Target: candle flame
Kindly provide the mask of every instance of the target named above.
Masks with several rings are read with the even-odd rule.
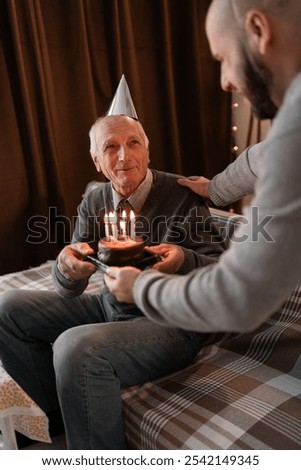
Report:
[[[135,217],[135,215],[133,211],[131,209],[130,214],[130,219],[134,219]]]

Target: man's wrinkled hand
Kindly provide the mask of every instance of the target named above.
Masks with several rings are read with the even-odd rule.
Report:
[[[169,274],[173,274],[177,272],[180,268],[184,262],[185,257],[183,249],[179,246],[170,244],[161,244],[161,245],[150,247],[145,248],[148,252],[161,256],[162,260],[156,263],[151,267],[163,273]]]
[[[93,249],[86,243],[75,243],[65,247],[60,253],[58,257],[58,268],[64,277],[70,280],[79,280],[90,277],[97,269],[91,262],[83,261],[86,256],[93,254]]]
[[[132,267],[125,267],[121,268],[115,267],[109,267],[104,277],[106,285],[112,294],[114,294],[118,301],[129,303],[134,303],[133,288],[135,281],[141,272],[139,269]]]

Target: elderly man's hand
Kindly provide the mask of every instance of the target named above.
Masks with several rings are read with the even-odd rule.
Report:
[[[86,278],[91,276],[95,272],[97,268],[91,263],[83,260],[87,255],[93,254],[93,249],[86,243],[76,243],[65,247],[60,253],[58,257],[58,267],[59,271],[63,274],[63,276],[70,280],[78,280]]]
[[[184,261],[185,257],[183,249],[179,245],[165,244],[160,245],[151,247],[146,247],[146,250],[152,253],[160,256],[163,260],[156,263],[151,267],[158,270],[163,273],[172,274],[176,273],[182,265]]]
[[[189,188],[194,192],[197,194],[206,198],[209,198],[209,193],[208,188],[210,181],[210,180],[202,176],[190,176],[192,177],[178,179],[177,181],[180,185],[185,186]]]
[[[134,303],[133,290],[134,282],[141,272],[139,269],[132,267],[125,267],[121,268],[115,267],[111,267],[107,269],[107,273],[104,278],[107,286],[111,293],[114,294],[117,300],[128,303]]]

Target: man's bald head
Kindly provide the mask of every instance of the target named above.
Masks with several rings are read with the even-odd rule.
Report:
[[[226,3],[230,4],[233,11],[238,21],[243,18],[247,11],[257,9],[265,12],[271,15],[279,16],[278,15],[284,16],[294,14],[295,16],[296,11],[300,10],[300,2],[297,0],[226,0]]]
[[[213,0],[208,11],[208,15],[214,15],[222,28],[228,26],[228,28],[234,26],[242,26],[244,21],[245,16],[248,11],[257,9],[271,16],[281,16],[282,18],[287,17],[296,24],[301,18],[301,0]]]

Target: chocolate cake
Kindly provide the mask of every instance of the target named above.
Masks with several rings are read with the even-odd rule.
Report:
[[[129,237],[118,236],[118,238],[103,238],[99,241],[98,246],[98,259],[105,264],[109,266],[122,266],[131,265],[136,263],[143,258],[144,254],[144,247],[145,243],[141,237],[136,237],[135,240]]]

